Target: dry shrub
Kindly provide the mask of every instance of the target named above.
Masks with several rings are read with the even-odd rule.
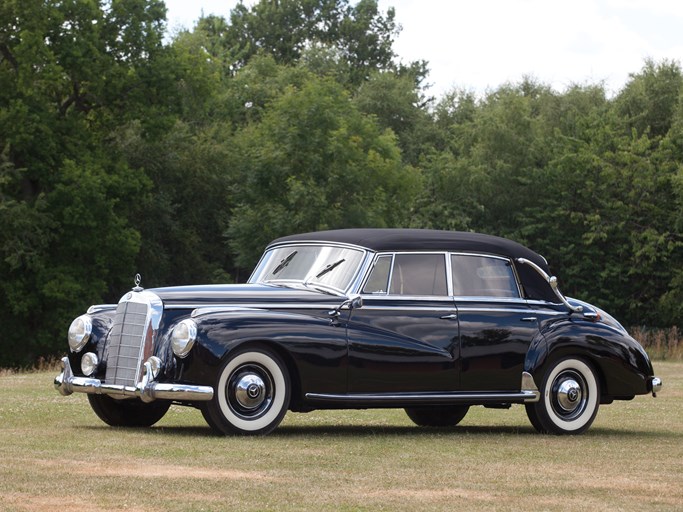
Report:
[[[648,353],[651,358],[662,360],[674,360],[679,361],[683,360],[683,340],[681,331],[675,326],[668,328],[654,328],[641,326],[631,328],[630,332],[633,337],[638,340]]]

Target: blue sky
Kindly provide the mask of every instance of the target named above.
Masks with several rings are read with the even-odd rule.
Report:
[[[571,84],[604,83],[609,93],[617,93],[628,79],[629,73],[639,72],[646,58],[683,60],[683,2],[671,0],[576,0],[570,1],[538,0],[378,0],[383,11],[393,6],[402,29],[394,47],[400,59],[406,62],[421,59],[429,61],[431,93],[438,97],[455,87],[482,93],[510,81],[517,82],[524,76],[531,76],[562,91]],[[167,0],[169,29],[191,28],[201,13],[227,16],[238,0]],[[243,0],[248,6],[255,0]]]

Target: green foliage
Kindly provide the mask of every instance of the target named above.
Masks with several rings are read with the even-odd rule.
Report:
[[[680,103],[671,108],[670,98],[681,95],[681,73],[675,65],[655,66],[649,61],[615,101],[608,101],[601,87],[573,87],[562,95],[525,79],[521,84],[501,86],[479,102],[464,93],[448,96],[436,107],[437,122],[444,132],[446,149],[425,160],[423,167],[426,183],[414,222],[418,226],[470,229],[502,235],[524,242],[547,257],[553,269],[560,275],[566,293],[596,303],[631,325],[639,323],[654,325],[680,324],[683,320],[680,307],[680,271],[682,260],[680,173],[682,156],[675,128],[666,128],[667,138],[653,135],[654,127],[679,127]],[[669,100],[641,104],[639,116],[624,115],[625,100],[645,82],[647,91],[667,90]],[[636,118],[648,124],[636,127]]]
[[[95,1],[29,2],[9,1],[2,4],[0,32],[0,145],[3,149],[0,184],[0,213],[2,244],[0,265],[1,321],[10,334],[0,340],[0,365],[29,364],[41,355],[52,354],[61,343],[68,320],[90,303],[113,299],[133,272],[135,259],[140,247],[140,234],[131,224],[129,208],[150,183],[145,175],[134,171],[110,143],[110,132],[129,119],[141,118],[150,134],[165,122],[157,101],[160,91],[170,90],[153,59],[166,53],[162,45],[165,9],[161,2],[134,0],[108,2],[108,9]]]
[[[270,103],[262,119],[236,134],[234,140],[234,191],[239,203],[232,214],[226,234],[238,264],[247,267],[254,264],[266,244],[275,237],[291,233],[338,227],[367,226],[396,226],[406,221],[408,210],[393,207],[397,204],[410,204],[416,181],[416,172],[403,164],[391,132],[382,132],[372,120],[357,110],[342,87],[332,80],[319,78],[309,74],[300,86],[290,85]]]
[[[503,85],[480,98],[470,91],[453,90],[434,104],[422,88],[428,69],[424,60],[401,65],[392,47],[399,30],[393,9],[382,12],[376,0],[260,0],[249,7],[238,3],[228,19],[210,16],[165,42],[165,6],[161,0],[5,0],[0,3],[0,304],[0,321],[6,329],[0,341],[0,366],[19,366],[64,350],[64,333],[71,319],[92,303],[117,301],[136,271],[142,273],[145,286],[243,280],[270,239],[295,232],[355,226],[407,226],[481,231],[515,238],[546,256],[567,293],[599,304],[627,324],[683,327],[683,78],[679,62],[647,60],[615,98],[608,98],[602,85],[572,86],[561,93],[530,79]]]
[[[394,17],[394,10],[390,8],[384,16],[379,11],[376,0],[360,0],[353,5],[347,0],[282,0],[277,2],[259,1],[250,8],[240,3],[233,9],[227,26],[218,19],[211,17],[200,20],[197,29],[210,34],[220,43],[215,46],[233,57],[232,69],[237,70],[246,65],[252,57],[260,53],[270,54],[278,64],[291,65],[298,62],[308,47],[318,44],[337,49],[348,66],[350,82],[357,85],[367,78],[372,70],[388,68],[394,62],[393,39],[398,32]]]

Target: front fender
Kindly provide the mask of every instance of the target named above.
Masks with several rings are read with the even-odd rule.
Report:
[[[196,315],[194,319],[197,325],[197,340],[189,356],[181,361],[183,379],[209,385],[214,384],[223,361],[232,352],[251,344],[265,345],[278,352],[289,366],[292,374],[299,380],[301,393],[314,392],[337,393],[346,392],[348,354],[345,323],[333,322],[324,314],[305,314],[293,312],[276,312],[264,310],[237,310]]]

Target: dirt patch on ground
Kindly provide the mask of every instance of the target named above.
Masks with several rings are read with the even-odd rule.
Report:
[[[79,475],[105,477],[119,477],[128,478],[133,476],[137,479],[143,478],[186,479],[231,480],[270,481],[281,480],[276,477],[268,475],[262,472],[215,468],[160,464],[152,463],[148,460],[134,459],[127,459],[105,464],[98,462],[84,462],[83,464],[70,466],[67,471],[73,475]],[[63,470],[63,464],[56,461],[43,459],[30,461],[30,463],[39,465],[43,467],[58,467]]]
[[[25,512],[52,512],[58,510],[97,510],[92,501],[73,496],[36,496],[23,493],[10,493],[3,495],[3,509],[20,511]],[[147,507],[142,507],[128,506],[122,503],[121,507],[115,508],[108,508],[109,512],[145,512],[149,510]]]
[[[363,493],[366,497],[384,497],[382,498],[392,497],[417,501],[422,502],[440,502],[446,499],[461,499],[483,501],[495,501],[501,497],[491,493],[454,488],[455,489],[386,489],[375,491],[371,491]]]
[[[142,468],[139,472],[134,473],[136,478],[200,479],[225,480],[273,481],[275,478],[259,472],[249,471],[203,468],[189,466],[173,465],[151,466],[145,462],[115,467],[103,466],[90,466],[79,468],[74,468],[76,473],[85,475],[94,473],[103,477],[131,477],[131,467]]]

